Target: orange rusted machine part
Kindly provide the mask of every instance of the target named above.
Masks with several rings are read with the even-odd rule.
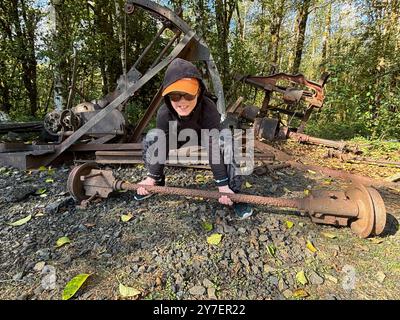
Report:
[[[232,201],[277,207],[294,208],[307,213],[313,222],[338,226],[350,226],[353,232],[362,238],[381,234],[386,224],[386,211],[384,203],[379,193],[373,188],[355,184],[344,191],[315,191],[305,198],[286,199],[242,194],[226,194]],[[68,180],[68,189],[77,201],[86,201],[95,197],[102,198],[107,198],[112,192],[120,190],[135,190],[144,185],[134,184],[116,179],[111,170],[98,170],[96,163],[86,163],[71,170]],[[219,199],[223,193],[213,191],[199,190],[173,187],[145,186],[146,190],[156,193],[215,199]]]

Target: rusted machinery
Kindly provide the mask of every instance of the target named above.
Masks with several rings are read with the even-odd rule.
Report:
[[[345,191],[313,191],[308,197],[291,199],[275,198],[241,194],[226,194],[233,202],[243,202],[276,207],[295,208],[308,214],[313,222],[337,226],[350,226],[353,232],[362,238],[381,234],[386,224],[386,211],[384,203],[379,193],[373,188],[355,184],[350,187]],[[115,179],[111,170],[98,170],[96,163],[87,163],[72,169],[67,182],[69,191],[77,201],[86,201],[96,198],[107,198],[113,191],[124,190],[135,190],[143,185],[135,184]],[[225,193],[209,191],[171,187],[145,186],[146,190],[156,193],[217,199]]]
[[[322,108],[324,99],[324,87],[329,77],[329,73],[324,73],[321,77],[318,83],[308,80],[302,74],[292,75],[284,73],[279,73],[268,76],[244,76],[238,75],[235,79],[250,85],[265,92],[264,99],[261,108],[257,108],[259,112],[252,106],[248,106],[242,111],[242,116],[253,122],[256,116],[262,119],[275,118],[280,122],[280,113],[301,119],[301,125],[295,130],[301,134],[314,109],[318,109]],[[284,108],[277,106],[271,105],[271,100],[274,92],[282,95]],[[300,107],[301,102],[306,103],[305,107]],[[289,82],[289,85],[282,85],[281,82]],[[273,113],[278,114],[278,117],[274,117]]]
[[[167,67],[172,60],[179,57],[191,61],[203,63],[208,77],[209,89],[217,98],[217,108],[221,114],[225,112],[225,100],[222,85],[217,68],[209,49],[202,39],[175,13],[167,8],[148,0],[128,0],[124,8],[127,15],[134,15],[137,10],[144,10],[161,26],[155,36],[127,72],[120,77],[116,90],[99,99],[89,102],[84,102],[73,108],[60,112],[54,111],[45,116],[44,127],[47,132],[58,139],[58,143],[52,145],[48,148],[32,146],[30,151],[26,151],[24,147],[18,151],[14,149],[0,154],[0,164],[13,166],[22,169],[48,165],[79,144],[83,149],[91,143],[90,150],[97,146],[97,151],[103,151],[100,146],[112,141],[117,142],[140,143],[142,137],[142,133],[162,102],[161,88],[156,93],[146,111],[133,130],[127,134],[126,123],[123,112],[125,105],[144,86]],[[144,57],[149,54],[150,50],[155,50],[157,41],[163,42],[157,57],[150,66],[144,65]]]

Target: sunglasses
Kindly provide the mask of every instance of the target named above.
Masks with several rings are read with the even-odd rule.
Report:
[[[192,101],[197,97],[197,93],[196,95],[192,95],[187,93],[172,93],[168,95],[171,101],[176,102],[180,101],[182,97],[187,101]]]

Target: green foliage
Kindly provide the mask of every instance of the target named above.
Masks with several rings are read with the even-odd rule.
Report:
[[[46,113],[53,110],[53,88],[54,70],[59,70],[62,84],[62,95],[66,103],[72,79],[73,54],[75,47],[77,54],[77,67],[76,86],[89,101],[100,99],[115,89],[117,81],[123,70],[123,58],[129,69],[156,33],[159,26],[145,11],[138,8],[132,15],[124,15],[124,0],[113,1],[103,0],[64,0],[62,5],[54,7],[58,15],[56,35],[49,28],[50,14],[45,7],[38,7],[35,0],[19,1],[4,0],[0,7],[0,108],[9,113],[13,120],[25,121],[42,119]],[[395,1],[386,1],[377,7],[376,1],[364,0],[353,2],[337,0],[312,0],[311,4],[300,69],[307,78],[316,81],[324,70],[332,73],[325,88],[325,103],[321,110],[313,115],[306,128],[309,134],[331,139],[347,139],[358,136],[368,137],[374,139],[397,139],[400,135],[400,57],[397,52],[400,46],[399,12]],[[289,0],[223,0],[219,1],[171,0],[158,2],[172,9],[183,8],[183,19],[205,40],[211,51],[223,81],[227,103],[232,103],[240,96],[245,97],[245,103],[261,106],[264,96],[262,91],[233,81],[235,75],[269,75],[272,63],[276,63],[276,72],[290,72],[293,65],[296,43],[295,25],[300,2]],[[126,116],[131,124],[136,123],[144,113],[162,80],[163,72],[153,79],[126,106]],[[29,31],[35,30],[36,74],[29,75],[24,65],[28,58]],[[144,74],[168,40],[163,37],[136,68]],[[29,92],[37,90],[37,109],[32,111]],[[72,106],[84,101],[79,95],[75,94]],[[37,88],[31,87],[23,79],[27,75]],[[18,7],[18,15],[12,10],[15,3]],[[298,124],[298,119],[293,119],[292,125]],[[18,25],[23,32],[18,36]],[[154,127],[154,119],[148,127]]]

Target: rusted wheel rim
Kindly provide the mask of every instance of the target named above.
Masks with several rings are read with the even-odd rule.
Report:
[[[355,220],[351,222],[351,227],[352,231],[362,238],[366,238],[371,235],[374,229],[375,222],[375,218],[374,207],[370,194],[366,187],[362,185],[352,185],[346,192],[346,196],[351,200],[357,202],[359,209],[359,215]]]
[[[382,233],[386,225],[386,216],[387,218],[386,210],[383,199],[377,190],[373,188],[369,187],[367,188],[372,199],[373,205],[374,206],[375,220],[373,231],[372,230],[373,235],[378,235]]]
[[[97,168],[97,164],[93,162],[90,162],[73,168],[69,175],[67,183],[68,190],[73,197],[78,201],[82,201],[88,199],[89,197],[90,196],[86,196],[83,186],[81,179],[80,181],[81,176],[88,175],[92,169],[93,169]]]

